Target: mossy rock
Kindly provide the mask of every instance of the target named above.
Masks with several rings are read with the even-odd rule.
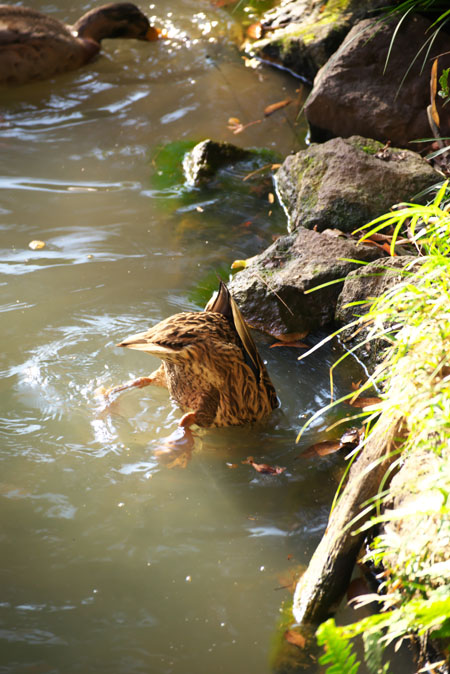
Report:
[[[385,148],[381,142],[357,136],[346,138],[336,138],[321,144],[312,144],[309,148],[287,157],[276,175],[278,194],[289,218],[288,229],[293,231],[300,227],[322,231],[328,228],[336,228],[346,232],[351,232],[386,212],[396,203],[410,201],[424,190],[437,183],[442,178],[420,155],[412,151],[395,148]]]
[[[337,49],[355,22],[368,15],[383,4],[382,0],[331,0],[321,3],[312,3],[308,0],[293,0],[283,3],[266,13],[261,24],[263,33],[263,37],[255,42],[246,42],[244,48],[248,51],[282,64],[304,78],[312,82],[316,73]]]

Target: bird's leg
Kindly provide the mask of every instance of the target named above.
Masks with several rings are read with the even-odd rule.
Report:
[[[219,404],[220,394],[218,389],[212,386],[208,390],[203,393],[201,397],[197,402],[195,410],[184,414],[179,423],[179,426],[186,429],[190,427],[191,425],[196,424],[202,427],[206,427],[211,426],[215,418]]]
[[[131,380],[122,384],[106,389],[102,387],[95,392],[102,395],[107,399],[111,396],[128,389],[133,388],[143,388],[149,385],[155,385],[167,387],[167,382],[163,363],[160,367],[148,376],[144,377],[140,377],[134,380]]]

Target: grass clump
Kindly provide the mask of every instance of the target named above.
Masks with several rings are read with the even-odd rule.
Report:
[[[349,640],[363,633],[367,667],[372,672],[388,671],[380,659],[380,652],[388,643],[414,638],[423,646],[427,638],[440,638],[446,647],[450,642],[450,250],[450,194],[448,181],[439,188],[433,201],[425,206],[407,204],[367,225],[365,237],[387,226],[393,228],[393,250],[397,236],[409,236],[423,261],[413,273],[407,271],[402,281],[373,302],[369,311],[360,320],[370,326],[368,339],[383,339],[387,345],[385,357],[372,378],[383,391],[382,412],[401,416],[403,425],[401,451],[395,466],[403,468],[371,503],[373,517],[361,528],[377,532],[364,559],[380,570],[378,592],[362,598],[360,604],[377,601],[380,612],[351,625],[337,626],[329,621],[319,628],[318,640],[327,645],[327,653],[348,650]],[[423,665],[428,664],[422,647]],[[328,672],[339,671],[329,667]]]

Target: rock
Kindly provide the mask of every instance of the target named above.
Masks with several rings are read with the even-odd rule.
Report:
[[[335,318],[336,322],[344,325],[349,324],[366,313],[370,309],[372,302],[366,300],[374,300],[379,297],[388,289],[401,282],[404,277],[404,271],[414,272],[423,259],[410,255],[406,255],[393,258],[389,257],[372,262],[349,273],[345,280],[343,287],[339,295],[336,307]],[[343,331],[340,336],[347,348],[356,348],[358,344],[362,345],[355,350],[359,357],[363,360],[369,371],[373,372],[376,366],[382,361],[384,349],[388,346],[388,342],[382,339],[375,339],[364,345],[364,343],[369,331],[369,326],[361,328],[354,326]]]
[[[286,158],[276,175],[277,191],[289,217],[288,230],[292,231],[299,227],[316,228],[320,231],[331,227],[350,232],[388,211],[394,203],[407,201],[426,188],[440,181],[443,177],[415,152],[393,148],[384,149],[380,142],[356,136],[345,139],[336,138],[322,144],[313,144],[308,148]]]
[[[186,177],[186,181],[189,185],[197,187],[209,181],[221,167],[240,161],[248,159],[252,156],[252,151],[241,148],[226,142],[218,142],[206,139],[195,146],[190,152],[186,153],[183,162],[183,169]]]
[[[373,260],[380,256],[380,250],[366,245],[359,245],[333,231],[317,232],[301,228],[296,234],[279,237],[266,251],[255,257],[252,263],[233,278],[229,287],[247,322],[252,326],[275,336],[285,336],[313,331],[333,320],[336,303],[341,287],[339,283],[330,285],[310,294],[305,294],[306,290],[330,281],[343,278],[358,265],[343,259]]]
[[[312,2],[308,0],[286,0],[279,5],[266,13],[261,23],[263,37],[254,43],[247,42],[243,47],[248,51],[268,60],[282,65],[308,81],[312,82],[317,72],[337,49],[354,23],[365,17],[377,7],[383,6],[383,0],[328,0],[328,2]]]
[[[376,139],[383,142],[390,141],[397,146],[406,147],[410,141],[430,137],[431,132],[427,117],[427,107],[430,103],[430,74],[433,56],[448,52],[449,37],[441,31],[433,43],[422,72],[423,56],[414,60],[421,46],[429,36],[426,32],[430,25],[428,20],[418,15],[403,22],[397,34],[386,67],[386,61],[393,33],[398,22],[381,23],[374,19],[365,19],[354,26],[337,52],[320,71],[317,75],[305,108],[306,116],[310,126],[311,140],[321,142],[335,136],[347,137],[356,134]],[[439,71],[450,66],[449,55],[439,58]],[[413,64],[403,83],[401,83],[411,63]]]

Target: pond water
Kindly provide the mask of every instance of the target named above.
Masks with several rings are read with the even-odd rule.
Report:
[[[231,262],[257,254],[287,227],[282,210],[269,202],[267,183],[249,180],[245,193],[228,188],[190,191],[170,175],[170,150],[209,137],[286,154],[304,145],[305,129],[296,123],[301,83],[280,70],[247,67],[236,46],[242,36],[239,22],[231,12],[204,1],[176,0],[141,8],[169,32],[171,39],[152,44],[109,40],[101,57],[85,68],[50,81],[2,92],[0,153],[3,167],[0,187],[2,352],[1,421],[2,591],[0,599],[0,672],[110,674],[240,672],[263,674],[272,670],[270,650],[282,602],[290,600],[287,586],[302,565],[306,565],[325,527],[329,505],[342,469],[343,457],[298,458],[303,448],[320,439],[338,412],[318,421],[297,446],[295,438],[306,418],[329,401],[328,369],[338,353],[336,345],[299,362],[296,348],[269,348],[274,339],[255,335],[279,395],[281,407],[267,423],[252,427],[197,432],[192,457],[186,468],[170,468],[156,460],[155,451],[174,430],[181,415],[162,388],[129,391],[105,414],[94,391],[149,372],[159,363],[149,356],[113,348],[119,340],[181,310],[200,310],[216,283],[214,274],[229,275]],[[32,6],[70,23],[94,3],[77,6],[64,0],[56,3],[35,1]],[[242,462],[248,457],[287,468],[282,475],[263,475]],[[347,393],[360,371],[347,367],[336,373],[337,394]],[[265,106],[290,97],[294,103],[265,118]],[[250,125],[238,135],[228,128],[229,117]],[[45,241],[45,248],[32,251],[27,244],[34,239]]]

